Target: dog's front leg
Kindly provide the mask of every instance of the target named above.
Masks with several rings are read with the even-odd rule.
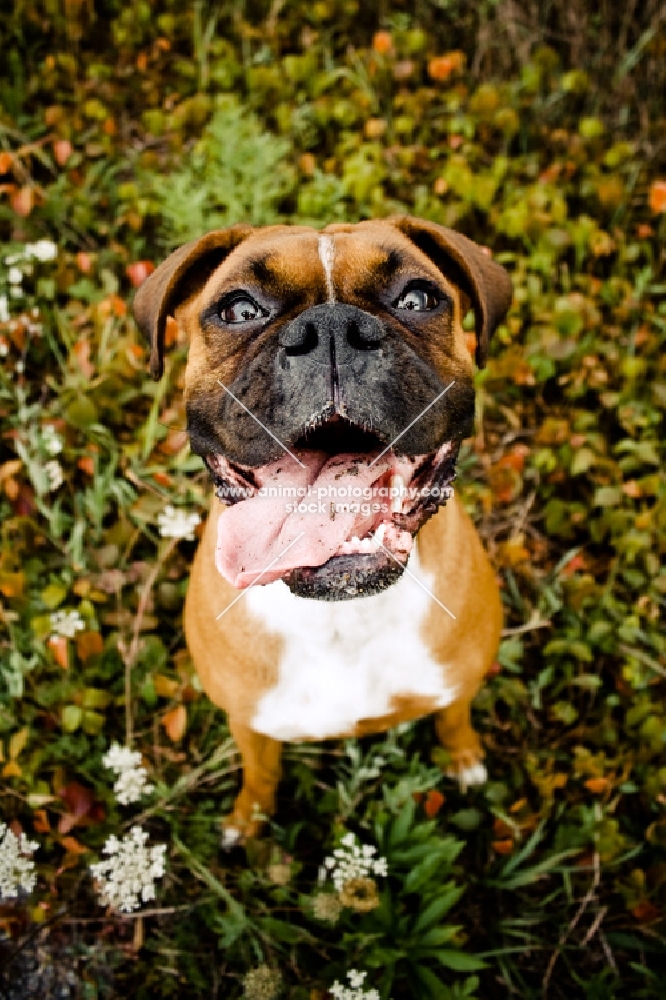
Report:
[[[281,772],[281,742],[268,737],[230,719],[229,725],[241,755],[243,775],[241,789],[236,799],[231,814],[223,820],[222,846],[231,847],[258,835],[262,824],[261,816],[271,816],[275,810],[276,791]]]
[[[464,790],[468,786],[482,784],[488,779],[486,769],[482,761],[484,753],[479,736],[471,726],[471,701],[460,699],[435,714],[435,724],[437,735],[441,743],[451,756],[451,764],[447,771],[448,776],[455,778]]]

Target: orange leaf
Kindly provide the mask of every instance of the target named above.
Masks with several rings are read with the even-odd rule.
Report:
[[[0,593],[5,597],[9,599],[21,596],[23,592],[25,581],[23,572],[0,572]],[[10,483],[16,485],[15,481],[10,479],[5,482],[4,487],[9,499],[15,499],[18,492],[18,486],[16,494],[10,487]]]
[[[653,213],[657,214],[666,212],[666,180],[654,180],[650,188],[649,195],[649,204]]]
[[[31,212],[34,205],[34,190],[28,186],[24,186],[16,191],[10,198],[10,203],[13,211],[18,215],[22,217],[27,217]]]
[[[54,157],[59,166],[63,166],[66,164],[73,152],[73,148],[71,142],[66,139],[59,139],[54,141],[53,146]]]
[[[503,855],[510,854],[514,848],[514,842],[510,839],[505,839],[503,840],[492,841],[492,847],[496,853]]]
[[[75,854],[82,854],[87,853],[89,849],[83,845],[75,838],[71,836],[64,836],[61,841],[61,843],[68,853]]]
[[[12,167],[13,163],[13,158],[12,154],[6,151],[2,151],[0,154],[0,174],[4,174],[9,173]]]
[[[161,471],[157,471],[153,474],[153,478],[158,485],[161,485],[166,487],[171,486],[172,482],[171,477],[166,473]]]
[[[375,52],[383,55],[391,53],[393,49],[393,41],[391,33],[387,31],[377,31],[373,37],[372,42],[372,47]]]
[[[424,809],[426,814],[429,818],[433,818],[440,810],[445,800],[445,796],[435,788],[428,791]]]
[[[45,809],[36,809],[33,815],[33,825],[36,833],[48,833],[51,831],[50,822],[47,813]]]
[[[599,794],[603,792],[608,788],[610,783],[608,778],[604,777],[597,778],[592,778],[587,780],[584,784],[586,788],[594,794]]]
[[[76,260],[77,266],[82,273],[88,273],[92,270],[93,262],[91,255],[86,252],[79,252],[76,256]]]
[[[65,670],[69,668],[68,651],[68,642],[66,638],[61,636],[51,636],[47,642],[53,654],[56,661],[61,668]]]
[[[644,900],[639,903],[631,910],[632,914],[639,922],[644,923],[653,922],[660,918],[661,912],[653,903],[648,900]]]
[[[1,773],[3,777],[22,777],[22,772],[20,767],[16,761],[9,761],[3,768]]]
[[[155,265],[149,261],[139,261],[127,265],[125,271],[133,287],[138,288],[155,269]]]
[[[179,741],[184,735],[187,723],[187,713],[184,705],[180,705],[165,714],[161,717],[161,722],[165,729],[170,739],[175,742]]]
[[[465,61],[465,56],[463,52],[459,51],[453,51],[441,56],[435,57],[430,60],[428,64],[428,74],[433,80],[444,81],[453,73],[463,68]]]
[[[80,469],[90,476],[94,475],[95,468],[94,459],[88,456],[83,456],[78,460],[77,464],[79,469]]]
[[[77,634],[76,639],[76,644],[78,656],[84,663],[94,655],[101,653],[104,649],[102,635],[96,631],[84,631]]]

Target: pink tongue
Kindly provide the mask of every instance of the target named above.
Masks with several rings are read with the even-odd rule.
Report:
[[[241,589],[256,583],[262,585],[272,582],[296,567],[324,565],[352,535],[361,538],[391,516],[381,512],[372,512],[372,506],[389,502],[375,493],[371,499],[363,498],[362,491],[372,486],[396,464],[395,457],[384,456],[371,466],[357,455],[344,454],[331,457],[323,452],[312,451],[299,453],[304,468],[288,455],[254,473],[262,492],[278,495],[256,495],[238,503],[219,516],[216,556],[217,570],[235,587]],[[350,505],[357,511],[341,510],[339,505]],[[335,517],[331,516],[331,504],[336,505]],[[295,509],[306,504],[308,511]],[[370,512],[361,513],[361,505]]]

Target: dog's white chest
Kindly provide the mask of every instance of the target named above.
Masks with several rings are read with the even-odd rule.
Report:
[[[395,710],[391,700],[398,695],[430,697],[437,708],[451,703],[456,693],[447,680],[446,667],[434,660],[421,635],[421,626],[432,606],[431,581],[413,553],[406,571],[398,582],[380,594],[342,602],[325,602],[296,597],[281,580],[265,587],[252,587],[246,596],[248,610],[284,642],[277,684],[261,697],[250,727],[280,740],[334,737],[351,730],[359,720],[384,716]]]

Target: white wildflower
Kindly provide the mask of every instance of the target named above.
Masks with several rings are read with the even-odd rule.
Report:
[[[377,990],[373,988],[368,991],[362,989],[367,973],[352,969],[347,974],[350,986],[346,987],[336,980],[330,990],[335,1000],[380,1000],[380,996]]]
[[[0,322],[5,323],[9,322],[10,318],[8,299],[6,295],[2,294],[0,297]]]
[[[25,257],[32,257],[41,261],[49,261],[56,258],[58,253],[57,245],[52,241],[43,238],[35,243],[25,245]]]
[[[50,614],[50,623],[52,632],[52,636],[58,636],[66,638],[73,638],[77,632],[85,630],[85,624],[78,611],[57,611]]]
[[[268,965],[263,965],[246,973],[243,981],[244,991],[243,995],[246,1000],[275,1000],[281,991],[282,979],[279,972],[272,970]]]
[[[162,877],[165,872],[165,856],[167,845],[163,844],[147,847],[148,834],[138,826],[133,826],[127,836],[120,840],[113,835],[109,837],[103,849],[103,853],[110,855],[109,859],[90,865],[93,876],[100,882],[100,893],[102,902],[124,912],[130,912],[140,907],[141,901],[146,902],[155,898],[155,880]]]
[[[336,890],[340,892],[346,883],[352,880],[367,878],[372,874],[383,876],[388,874],[387,862],[385,858],[375,858],[376,847],[369,845],[360,845],[356,840],[355,833],[347,833],[341,840],[341,847],[334,850],[332,857],[327,857],[324,861],[325,868],[330,872]]]
[[[52,425],[48,424],[42,427],[41,432],[42,441],[45,449],[49,454],[54,455],[59,454],[63,448],[63,440]]]
[[[312,900],[312,907],[315,918],[332,923],[335,923],[338,919],[342,910],[342,904],[337,894],[320,892],[315,895]]]
[[[201,520],[198,513],[188,513],[181,509],[175,509],[172,505],[167,505],[162,513],[158,515],[159,532],[162,537],[170,538],[194,540],[194,530]]]
[[[7,342],[4,339],[0,339],[0,356],[3,357],[7,355],[9,350]]]
[[[0,899],[17,897],[19,887],[29,892],[34,888],[36,881],[36,875],[33,870],[34,862],[29,856],[40,847],[37,843],[28,841],[24,833],[17,837],[4,823],[0,822]]]
[[[8,269],[7,278],[8,282],[12,285],[18,285],[22,283],[23,276],[23,272],[18,267],[14,266]]]
[[[64,483],[64,476],[62,468],[59,462],[55,459],[45,463],[44,470],[48,478],[48,489],[51,493],[55,491]]]
[[[138,801],[143,794],[148,794],[154,790],[154,786],[147,783],[148,775],[146,770],[141,764],[142,757],[140,752],[131,750],[115,742],[103,758],[104,766],[114,771],[118,777],[113,787],[117,800],[120,804],[125,805]]]

